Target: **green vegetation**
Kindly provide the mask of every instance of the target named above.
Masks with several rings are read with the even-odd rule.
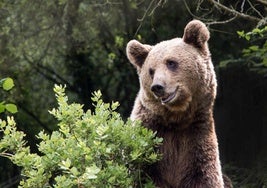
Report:
[[[58,101],[58,108],[50,111],[51,114],[55,116],[58,121],[58,130],[49,135],[42,130],[37,137],[40,141],[38,145],[39,154],[31,152],[24,138],[26,134],[17,130],[15,121],[13,117],[7,117],[7,121],[1,120],[0,125],[1,131],[4,135],[0,142],[0,156],[7,157],[15,164],[22,167],[22,179],[20,182],[20,187],[30,188],[33,187],[66,187],[101,187],[104,185],[107,187],[153,187],[153,184],[142,170],[145,166],[157,161],[160,156],[155,152],[154,147],[160,144],[162,139],[155,137],[155,133],[141,126],[139,123],[130,121],[124,122],[118,113],[114,111],[118,107],[118,103],[107,104],[102,101],[100,92],[95,92],[92,100],[95,106],[95,112],[89,111],[83,112],[82,105],[74,103],[68,105],[68,99],[65,95],[65,88],[61,86],[55,86],[54,90]]]
[[[7,103],[4,101],[3,100],[0,104],[0,113],[6,112],[5,111],[5,110],[13,114],[17,112],[18,111],[16,105],[12,103]],[[11,90],[14,86],[14,82],[12,78],[5,78],[0,80],[0,89],[1,87],[4,91],[8,91]]]
[[[261,26],[254,28],[252,31],[248,32],[242,31],[238,31],[237,33],[240,38],[245,38],[248,43],[248,47],[243,49],[242,52],[242,57],[237,59],[233,59],[233,58],[221,61],[220,63],[220,67],[224,68],[228,65],[233,64],[242,64],[248,67],[251,71],[255,71],[258,73],[265,75],[267,74],[267,39],[266,41],[267,35],[267,26]]]
[[[260,73],[267,74],[267,39],[266,41],[267,33],[267,26],[263,26],[265,27],[255,28],[250,32],[244,33],[244,31],[238,33],[239,36],[244,38],[252,43],[249,47],[243,50],[243,54],[244,58],[246,58],[248,66],[253,70],[258,72]]]
[[[267,4],[265,0],[205,0],[189,1],[153,0],[149,1],[139,0],[56,0],[52,1],[30,0],[1,0],[0,5],[0,77],[0,114],[1,120],[8,120],[7,116],[13,115],[17,125],[9,129],[19,134],[24,134],[23,143],[16,141],[17,145],[25,144],[23,148],[28,147],[28,154],[41,159],[45,154],[40,151],[40,143],[44,142],[40,136],[40,132],[47,136],[49,140],[57,134],[61,137],[57,141],[61,143],[66,137],[60,128],[62,121],[58,121],[47,111],[57,105],[52,88],[56,84],[66,85],[66,94],[70,100],[81,104],[84,111],[80,117],[95,118],[95,103],[91,103],[91,93],[98,90],[102,91],[104,101],[119,101],[120,105],[116,110],[125,122],[125,127],[130,123],[126,120],[129,115],[139,86],[135,70],[128,62],[125,51],[126,43],[132,39],[137,39],[143,43],[154,44],[160,41],[183,36],[183,29],[187,22],[193,19],[199,19],[206,23],[211,33],[209,44],[218,79],[218,93],[214,109],[216,128],[219,140],[221,160],[226,172],[234,181],[235,187],[266,187],[267,157],[267,99],[267,87],[266,44],[267,34],[266,30]],[[21,164],[18,168],[16,161],[0,156],[0,187],[16,188],[21,178]],[[61,168],[63,160],[70,168],[75,167],[79,173],[77,177],[81,178],[86,171],[86,167],[90,169],[93,165],[80,168],[75,164],[81,159],[75,159],[70,155],[60,162],[50,174],[49,183],[56,185],[55,176],[67,176],[70,172]],[[14,151],[9,150],[7,145],[12,143],[15,137],[10,137],[5,149],[0,147],[1,151],[15,155]],[[100,177],[102,171],[102,165],[96,164],[97,168],[101,169],[95,176]],[[129,176],[136,180],[132,175],[138,172],[133,170]],[[1,131],[0,139],[7,138]],[[28,178],[24,175],[22,180],[26,182]],[[11,125],[14,119],[8,118]],[[89,182],[94,182],[99,180],[93,179]],[[10,125],[6,122],[5,129]],[[88,117],[90,109],[92,116]],[[12,88],[14,82],[16,86]]]

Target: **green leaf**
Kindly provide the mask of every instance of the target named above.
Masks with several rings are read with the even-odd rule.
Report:
[[[140,41],[142,40],[142,37],[139,33],[137,36],[137,40]]]
[[[256,28],[252,30],[252,33],[255,34],[260,33],[262,31],[258,28]]]
[[[86,178],[91,179],[96,179],[97,178],[96,173],[97,175],[100,171],[100,170],[97,166],[93,165],[94,166],[88,167],[86,169],[86,173],[85,174]]]
[[[123,37],[117,36],[115,38],[115,45],[118,47],[123,47],[124,40]]]
[[[244,31],[237,31],[237,33],[240,37],[244,37],[245,34]]]
[[[263,66],[267,67],[267,58],[264,58],[262,62]]]
[[[0,105],[0,113],[4,112],[5,111],[5,107],[4,102],[1,102]]]
[[[251,37],[249,35],[245,35],[245,39],[249,41]]]
[[[223,60],[225,61],[221,61],[219,65],[219,67],[223,68],[227,67],[228,64],[231,63],[231,60]]]
[[[76,178],[79,174],[79,172],[77,168],[76,167],[72,167],[70,170],[70,171]]]
[[[69,167],[70,169],[71,163],[71,162],[69,158],[68,157],[66,161],[62,161],[62,163],[64,166],[65,167],[68,169]]]
[[[258,51],[259,50],[259,46],[255,45],[251,46],[248,48],[253,51]]]
[[[17,108],[18,107],[14,104],[8,103],[10,104],[6,104],[5,107],[8,112],[13,113],[13,114],[18,112]]]
[[[62,5],[66,3],[68,1],[66,0],[59,0],[59,5]]]
[[[3,89],[7,91],[13,88],[14,86],[14,84],[13,79],[9,78],[5,78],[7,79],[4,79],[3,85]]]

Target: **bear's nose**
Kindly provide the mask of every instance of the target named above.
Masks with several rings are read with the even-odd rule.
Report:
[[[164,96],[164,86],[163,86],[159,84],[156,84],[151,86],[151,90],[157,97],[161,97]]]

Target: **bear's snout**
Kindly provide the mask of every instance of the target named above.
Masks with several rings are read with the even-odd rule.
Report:
[[[151,86],[151,91],[158,97],[163,97],[165,92],[164,89],[165,91],[165,87],[163,85],[159,84],[155,84]]]

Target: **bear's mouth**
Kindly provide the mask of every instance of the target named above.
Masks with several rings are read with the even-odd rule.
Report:
[[[176,95],[176,91],[174,91],[174,92],[164,97],[161,97],[161,103],[164,104],[171,102],[175,97]]]

